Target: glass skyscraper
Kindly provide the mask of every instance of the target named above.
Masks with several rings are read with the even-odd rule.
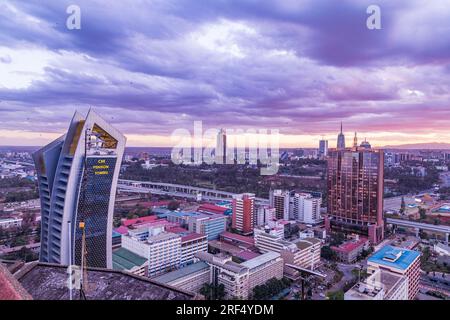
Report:
[[[347,233],[357,233],[367,236],[372,243],[379,243],[383,238],[383,203],[384,181],[384,152],[380,150],[374,150],[364,146],[351,148],[340,150],[334,150],[329,153],[328,160],[327,174],[328,192],[328,214],[325,220],[326,229],[340,231]]]
[[[113,213],[118,177],[125,146],[126,138],[91,109],[85,118],[76,111],[66,134],[33,154],[38,176],[41,205],[41,242],[40,261],[67,265],[71,263],[80,265],[82,248],[82,231],[79,227],[80,222],[85,222],[86,248],[86,256],[87,267],[112,268],[112,235]]]

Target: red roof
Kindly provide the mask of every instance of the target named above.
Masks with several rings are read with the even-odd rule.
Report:
[[[128,228],[124,226],[121,226],[113,230],[123,235],[126,235],[128,232]]]
[[[188,230],[179,226],[176,225],[171,227],[166,228],[167,233],[168,232],[175,233],[183,233],[188,232]]]
[[[151,222],[156,220],[159,218],[155,215],[150,215],[152,216],[147,216],[134,219],[129,219],[122,221],[122,225],[126,227],[128,227],[132,225],[145,223],[146,222]]]
[[[227,238],[235,241],[242,242],[252,245],[254,245],[254,238],[252,237],[245,236],[225,231],[220,234],[220,237],[225,240],[227,239]]]
[[[367,241],[367,239],[365,238],[361,238],[357,241],[353,241],[342,244],[339,246],[338,247],[334,246],[331,247],[333,250],[341,252],[348,253],[364,245]]]
[[[230,209],[228,209],[224,207],[219,206],[209,203],[205,203],[201,205],[197,210],[199,212],[205,211],[218,214],[225,214],[225,212]]]
[[[246,261],[254,258],[260,256],[260,254],[247,250],[243,250],[245,251],[242,251],[237,254],[236,253],[236,257],[240,258]]]
[[[200,239],[206,237],[206,235],[204,235],[196,233],[192,233],[187,235],[181,238],[181,242],[192,241],[190,240]]]

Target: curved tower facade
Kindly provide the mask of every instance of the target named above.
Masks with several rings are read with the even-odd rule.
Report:
[[[112,230],[114,205],[118,178],[126,141],[125,137],[97,114],[91,110],[85,118],[76,111],[66,134],[36,152],[33,156],[38,176],[42,218],[41,223],[41,244],[40,261],[67,265],[71,263],[80,265],[82,246],[82,231],[79,227],[80,222],[85,222],[86,250],[87,267],[112,268]]]

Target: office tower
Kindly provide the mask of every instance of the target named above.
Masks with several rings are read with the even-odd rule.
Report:
[[[314,196],[310,193],[295,193],[291,195],[290,205],[291,217],[295,220],[307,224],[315,224],[319,223],[322,219],[320,214],[322,199],[320,196]]]
[[[79,227],[81,222],[85,222],[86,256],[87,266],[91,267],[112,268],[112,235],[113,213],[118,177],[126,140],[124,136],[94,112],[91,109],[85,119],[76,111],[66,134],[34,153],[33,157],[37,171],[41,204],[41,244],[40,261],[65,265],[72,264],[80,265],[82,248],[82,236],[83,230]]]
[[[327,178],[328,188],[328,214],[325,220],[326,230],[335,230],[350,233],[357,233],[367,236],[372,243],[379,243],[383,238],[383,220],[384,164],[384,152],[371,149],[359,148],[331,151],[328,158]]]
[[[233,205],[232,222],[232,228],[244,234],[252,233],[254,225],[255,205],[255,195],[251,193],[246,193],[242,194],[233,196],[232,207]]]
[[[419,291],[420,269],[420,252],[403,248],[394,247],[389,245],[386,245],[372,255],[367,261],[368,273],[371,274],[379,270],[402,276],[407,278],[408,287],[407,292],[408,300],[413,300]]]
[[[289,220],[289,212],[290,192],[286,190],[283,190],[278,189],[274,190],[270,190],[269,198],[270,206],[275,208],[275,217],[276,219],[280,219]]]
[[[220,129],[217,135],[216,146],[215,153],[216,163],[219,164],[226,164],[226,160],[227,154],[226,155],[227,144],[226,133],[224,129]]]
[[[337,143],[337,149],[342,150],[340,149],[345,149],[345,135],[343,133],[343,126],[341,121],[341,130],[338,136]]]
[[[328,141],[326,140],[320,140],[319,143],[319,153],[318,155],[320,159],[325,158],[328,154]]]

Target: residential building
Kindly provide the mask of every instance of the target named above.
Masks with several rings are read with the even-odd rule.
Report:
[[[263,205],[257,207],[256,214],[255,225],[258,226],[264,226],[274,219],[276,215],[276,208],[265,205]]]
[[[246,193],[242,194],[233,196],[233,203],[232,224],[232,228],[244,234],[249,234],[253,232],[255,221],[254,219],[255,215],[255,195],[251,193]]]
[[[420,252],[386,245],[369,257],[367,264],[369,273],[373,273],[379,270],[389,271],[394,274],[404,276],[408,279],[408,300],[413,300],[417,294],[419,290],[420,266]]]
[[[273,218],[280,219],[289,220],[289,214],[290,192],[286,190],[283,190],[278,189],[274,190],[271,190],[269,194],[269,202],[271,207],[275,208],[275,217]]]
[[[118,177],[125,146],[125,137],[91,109],[85,119],[77,111],[73,117],[67,133],[34,153],[33,157],[37,173],[41,205],[41,244],[40,261],[65,265],[73,264],[80,265],[82,253],[82,238],[85,233],[85,248],[88,253],[86,260],[87,266],[102,268],[112,268],[112,236],[113,214]]]
[[[321,210],[322,198],[317,196],[314,196],[310,193],[293,193],[291,197],[290,204],[291,218],[299,222],[307,224],[316,224],[322,221],[320,211]]]

